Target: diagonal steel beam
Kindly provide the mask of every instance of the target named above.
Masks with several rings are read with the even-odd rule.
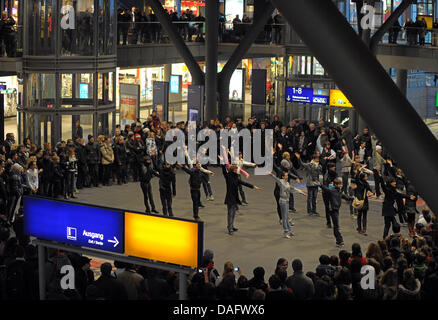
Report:
[[[294,29],[352,103],[360,114],[382,140],[390,152],[427,202],[434,212],[438,212],[438,198],[436,194],[438,187],[438,142],[431,132],[387,73],[350,25],[331,0],[272,0],[273,4],[279,9]]]
[[[375,54],[377,50],[378,45],[385,33],[389,31],[389,30],[397,20],[403,13],[412,3],[416,2],[416,0],[403,0],[403,1],[390,16],[383,24],[373,36],[371,39],[370,44],[370,50]]]
[[[162,5],[159,0],[147,0],[150,6],[153,10],[162,26],[166,31],[170,39],[175,46],[178,51],[183,59],[192,76],[193,84],[200,85],[204,85],[204,74],[190,51],[182,38],[179,34],[176,28],[172,22],[167,12]]]

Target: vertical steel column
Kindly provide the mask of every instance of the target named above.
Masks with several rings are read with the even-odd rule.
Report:
[[[435,193],[438,188],[438,141],[434,136],[384,69],[338,10],[331,0],[271,0],[290,23],[337,84],[356,108],[358,112],[382,140],[388,150],[415,185],[420,194],[427,202],[434,212],[438,212],[438,198]]]
[[[38,267],[39,273],[38,271],[39,279],[39,292],[40,300],[45,300],[46,298],[46,289],[45,268],[45,247],[39,244],[38,247]]]
[[[218,0],[206,0],[206,29],[205,52],[206,63],[205,86],[206,102],[205,107],[204,120],[208,121],[217,118],[217,95],[218,83],[217,74],[218,52],[219,14],[219,5]]]
[[[405,97],[407,93],[407,70],[403,69],[400,69],[396,71],[396,83],[399,89],[403,94]]]
[[[184,272],[179,272],[179,300],[186,300],[187,298],[187,274],[183,273]]]

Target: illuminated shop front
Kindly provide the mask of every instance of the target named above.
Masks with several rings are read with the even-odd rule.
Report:
[[[191,10],[196,17],[200,13],[205,16],[205,1],[196,1],[176,0],[166,0],[164,6],[167,10],[172,11],[170,10],[178,12],[178,7],[180,2],[181,9],[180,7],[181,12],[185,12],[187,10]]]

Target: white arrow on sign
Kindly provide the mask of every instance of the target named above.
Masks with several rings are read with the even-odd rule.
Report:
[[[113,243],[114,243],[114,247],[116,247],[119,243],[116,237],[114,235],[114,240],[108,240],[108,242]]]

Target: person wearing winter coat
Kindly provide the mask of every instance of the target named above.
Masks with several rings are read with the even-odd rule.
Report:
[[[333,233],[336,240],[336,245],[341,248],[344,245],[343,238],[340,232],[339,223],[339,210],[343,201],[340,200],[344,199],[351,202],[351,197],[346,195],[341,192],[342,182],[341,178],[336,178],[332,181],[334,188],[330,188],[330,185],[326,185],[322,184],[321,187],[327,195],[328,201],[328,209],[329,215],[331,219],[331,223],[333,226]]]
[[[116,167],[116,170],[117,182],[119,185],[128,183],[127,182],[127,154],[123,136],[119,136],[115,138],[115,142],[113,146],[114,154],[114,163]]]
[[[418,199],[418,194],[415,188],[412,183],[409,179],[406,179],[406,194],[410,197],[406,199],[405,206],[405,210],[407,215],[407,219],[409,234],[411,237],[415,236],[415,232],[414,230],[416,218],[416,213],[418,212],[416,207],[416,203]],[[414,197],[411,201],[411,195],[415,196]]]
[[[229,170],[227,170],[226,166],[222,164],[222,172],[226,182],[226,195],[224,203],[227,205],[227,227],[229,235],[233,235],[234,232],[238,231],[238,229],[234,227],[234,220],[236,212],[239,208],[237,206],[241,204],[238,193],[238,185],[241,184],[249,188],[257,190],[261,190],[261,188],[251,184],[245,182],[240,179],[238,173],[237,174],[238,167],[234,165],[230,166]],[[222,157],[218,158],[222,160]]]
[[[157,167],[159,180],[159,188],[161,203],[162,203],[163,215],[173,217],[172,202],[172,198],[176,197],[176,179],[175,174],[170,164],[166,161],[164,165],[160,165]]]
[[[367,227],[367,214],[369,210],[369,205],[368,196],[375,195],[371,191],[368,181],[368,174],[364,173],[360,173],[359,178],[356,182],[354,189],[354,193],[355,197],[359,200],[363,200],[364,202],[362,208],[358,209],[357,224],[357,230],[359,234],[367,235],[366,231]]]
[[[31,194],[33,195],[37,194],[38,189],[39,185],[39,178],[38,180],[39,173],[38,169],[36,165],[36,162],[31,162],[28,167],[27,171],[26,172],[26,183],[29,189]]]
[[[9,180],[9,202],[8,217],[8,222],[13,223],[18,212],[23,194],[24,194],[24,187],[25,185],[22,178],[22,174],[24,173],[24,169],[18,163],[14,163],[16,164],[12,165]]]
[[[307,206],[307,213],[310,215],[319,215],[316,211],[316,206],[318,191],[318,187],[320,184],[319,180],[319,176],[322,172],[322,167],[319,163],[319,156],[315,154],[312,156],[312,160],[310,163],[306,163],[302,162],[300,154],[294,153],[299,162],[301,167],[303,168],[305,173],[304,180],[308,191]]]
[[[109,186],[110,184],[110,179],[112,170],[111,169],[114,162],[114,153],[110,143],[110,138],[106,137],[104,141],[100,147],[100,151],[102,156],[101,160],[103,168],[103,185]]]
[[[78,171],[78,161],[76,157],[75,150],[74,148],[68,148],[67,153],[64,164],[65,168],[64,172],[65,184],[65,199],[72,198],[77,198],[74,194],[75,190],[75,184],[76,178]]]
[[[276,184],[279,188],[279,203],[281,210],[281,219],[283,227],[284,237],[290,239],[294,234],[291,230],[291,225],[289,221],[288,215],[289,203],[289,194],[295,192],[294,187],[289,184],[288,177],[288,172],[283,172],[281,178],[277,178],[272,172],[269,174],[276,182]]]
[[[53,178],[54,168],[52,160],[50,159],[50,155],[49,151],[44,151],[43,159],[41,162],[41,166],[38,167],[42,169],[41,177],[42,189],[43,187],[42,193],[43,195],[48,197],[52,196],[53,186]]]
[[[139,169],[139,173],[140,185],[143,193],[144,203],[146,209],[146,213],[151,214],[151,209],[154,214],[159,212],[156,210],[153,198],[152,190],[150,182],[154,175],[158,177],[157,172],[153,168],[151,159],[149,156],[145,156],[142,164]]]
[[[95,141],[93,136],[89,134],[88,138],[88,142],[86,146],[85,147],[87,160],[87,164],[90,177],[91,186],[97,187],[99,184],[99,176],[98,165],[100,164],[101,160],[101,156],[100,151],[98,145]]]
[[[391,177],[390,178],[386,178],[387,182],[381,185],[384,192],[385,196],[382,207],[382,215],[384,218],[384,228],[383,239],[387,239],[386,238],[390,230],[391,224],[394,231],[394,226],[398,225],[398,224],[395,218],[396,212],[394,206],[396,202],[399,197],[414,199],[415,197],[414,195],[408,196],[401,193],[396,189],[396,180]]]
[[[60,162],[60,158],[56,155],[52,157],[53,161],[53,197],[56,198],[62,195],[66,196],[65,195],[65,182],[64,184],[65,178],[64,180],[65,175],[63,166]]]
[[[420,300],[421,284],[420,280],[416,278],[415,279],[414,272],[412,269],[406,269],[403,273],[403,279],[402,283],[399,283],[398,288],[398,294],[397,299],[400,300]]]

